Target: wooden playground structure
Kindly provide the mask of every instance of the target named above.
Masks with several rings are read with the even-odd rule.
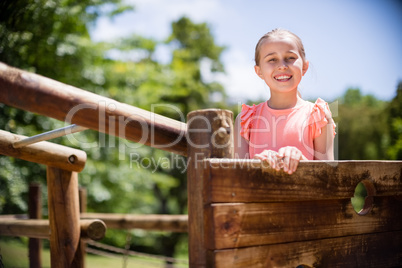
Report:
[[[290,175],[276,171],[256,160],[233,159],[233,115],[230,111],[213,109],[194,111],[187,115],[187,123],[180,122],[31,73],[0,63],[0,103],[112,135],[185,156],[188,160],[188,215],[146,215],[142,218],[134,217],[126,223],[132,228],[156,229],[175,231],[189,231],[189,267],[402,267],[402,161],[302,161],[294,174]],[[119,228],[119,223],[110,219],[106,222],[104,215],[81,215],[78,192],[78,173],[83,170],[86,160],[85,152],[44,141],[20,147],[15,144],[28,138],[0,130],[0,154],[42,164],[47,166],[47,177],[49,220],[0,219],[0,235],[21,236],[50,239],[51,267],[84,267],[84,253],[82,247],[87,239],[101,239],[109,227]],[[356,212],[351,201],[358,185],[363,186],[367,191],[363,209]]]

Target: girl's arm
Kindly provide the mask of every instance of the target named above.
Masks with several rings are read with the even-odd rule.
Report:
[[[314,160],[334,160],[334,146],[333,148],[334,142],[333,123],[332,118],[328,119],[329,123],[321,129],[321,135],[314,139]]]
[[[234,157],[237,159],[248,159],[249,157],[249,151],[248,142],[240,135],[241,125],[241,118],[240,113],[236,118],[235,122],[234,131]]]

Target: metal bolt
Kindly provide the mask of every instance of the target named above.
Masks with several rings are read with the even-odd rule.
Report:
[[[78,158],[74,155],[70,155],[68,158],[68,161],[72,164],[74,164],[77,159]]]

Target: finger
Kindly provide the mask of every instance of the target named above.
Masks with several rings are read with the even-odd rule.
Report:
[[[296,170],[298,166],[299,161],[301,157],[301,152],[297,149],[293,149],[290,156],[290,162],[289,169],[288,173],[291,174],[296,171]]]
[[[283,147],[278,150],[277,159],[278,164],[279,162],[279,169],[282,168],[284,168],[285,164],[285,157],[286,147]]]
[[[277,153],[276,152],[269,150],[264,150],[263,152],[259,154],[255,154],[254,157],[255,159],[259,159],[264,162],[269,164],[270,167],[276,169],[276,167],[273,155]]]
[[[277,164],[276,157],[274,158],[275,157],[271,157],[266,160],[269,161],[270,166],[274,169],[278,171],[279,171],[280,168],[279,167]]]
[[[267,157],[267,161],[273,169],[279,170],[279,165],[278,167],[276,159],[278,154],[276,151],[270,150],[266,150]]]
[[[283,160],[283,169],[286,173],[287,172],[289,171],[290,159],[291,152],[292,148],[290,147],[286,147],[284,148],[283,157],[284,157]]]
[[[254,156],[254,160],[255,159],[265,160],[267,158],[266,155],[262,154],[255,154]]]
[[[287,147],[283,147],[279,149],[278,152],[278,157],[283,158],[284,156],[285,151]]]

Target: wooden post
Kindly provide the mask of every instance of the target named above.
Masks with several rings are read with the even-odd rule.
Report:
[[[232,111],[212,109],[205,110],[195,111],[188,114],[187,119],[187,143],[188,167],[187,174],[188,184],[189,244],[189,257],[190,267],[206,267],[206,249],[204,243],[204,226],[203,203],[202,197],[203,187],[202,179],[204,166],[204,158],[233,158],[233,116]]]
[[[79,207],[80,213],[86,213],[87,209],[87,192],[86,188],[80,187],[79,190]],[[82,259],[82,266],[79,268],[84,268],[85,266],[86,249],[87,247],[85,240],[81,238],[80,240],[79,247],[80,256]]]
[[[78,176],[76,172],[67,171],[60,169],[48,166],[47,171],[48,199],[49,217],[50,231],[51,229],[50,239],[51,261],[51,267],[53,268],[82,267],[82,259],[77,258],[76,256],[79,249],[80,231],[79,196],[78,195]]]
[[[41,185],[36,183],[31,183],[29,187],[28,213],[29,219],[42,219],[42,208],[41,189]],[[39,239],[33,238],[29,238],[29,258],[30,268],[40,268],[42,265],[41,257],[42,241]]]

